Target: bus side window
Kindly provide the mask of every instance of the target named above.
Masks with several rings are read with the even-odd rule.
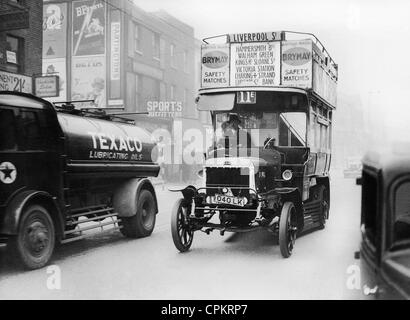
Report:
[[[0,109],[0,126],[1,130],[0,147],[0,151],[12,150],[16,150],[16,134],[15,117],[13,109]]]

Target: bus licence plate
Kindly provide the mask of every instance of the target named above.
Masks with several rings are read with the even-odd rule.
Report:
[[[243,198],[229,196],[221,195],[215,195],[213,198],[213,203],[220,204],[224,204],[237,206],[244,207],[245,205],[245,199]]]

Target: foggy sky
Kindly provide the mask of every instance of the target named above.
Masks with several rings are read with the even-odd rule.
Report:
[[[410,2],[396,0],[386,1],[364,1],[293,0],[287,1],[257,0],[248,1],[242,0],[134,0],[141,9],[148,11],[164,10],[195,28],[195,35],[198,39],[219,34],[245,32],[290,30],[314,33],[321,41],[339,66],[339,79],[338,88],[339,94],[359,95],[367,117],[369,112],[377,125],[386,127],[389,140],[410,140],[410,104],[407,97],[410,87]]]

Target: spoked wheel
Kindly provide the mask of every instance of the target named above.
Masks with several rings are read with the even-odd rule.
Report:
[[[284,258],[287,258],[291,256],[293,250],[297,235],[297,223],[296,210],[294,204],[291,202],[285,202],[282,208],[279,224],[279,244],[281,253]]]
[[[173,208],[172,214],[171,227],[172,236],[175,247],[181,252],[185,252],[189,250],[191,246],[193,241],[194,231],[190,228],[187,217],[188,215],[188,207],[184,199],[179,199]]]
[[[55,244],[55,230],[54,225],[49,213],[43,206],[37,205],[31,205],[24,210],[21,220],[19,224],[18,235],[11,241],[10,245],[11,253],[17,261],[23,264],[26,269],[37,269],[46,265],[50,259],[54,250]]]
[[[328,190],[325,186],[321,186],[319,192],[319,198],[321,202],[320,207],[321,212],[320,213],[320,217],[319,224],[320,222],[319,228],[324,230],[329,213],[329,201]]]

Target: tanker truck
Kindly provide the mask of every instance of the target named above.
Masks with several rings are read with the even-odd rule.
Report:
[[[118,229],[127,237],[133,238],[148,237],[154,230],[158,208],[155,190],[149,178],[158,176],[159,166],[154,162],[155,144],[147,131],[134,125],[125,119],[100,113],[76,109],[72,104],[58,106],[28,94],[0,91],[0,242],[6,245],[8,253],[25,268],[36,269],[45,266],[51,258],[56,244],[67,243],[87,237],[96,229],[106,233]]]

